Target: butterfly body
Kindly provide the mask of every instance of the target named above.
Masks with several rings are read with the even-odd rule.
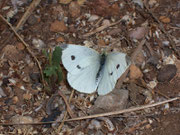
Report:
[[[64,50],[63,51],[62,58],[62,62],[64,66],[68,72],[67,77],[68,82],[72,87],[73,88],[80,92],[87,93],[92,93],[96,91],[97,88],[97,90],[99,95],[104,95],[112,91],[115,86],[116,83],[118,78],[123,74],[129,65],[130,63],[129,58],[127,61],[126,54],[117,52],[113,52],[107,55],[103,53],[104,54],[100,54],[96,51],[90,48],[83,46],[68,44]]]
[[[100,78],[102,77],[100,77],[102,70],[103,72],[103,70],[105,63],[106,59],[106,55],[103,53],[100,57],[100,66],[96,76],[97,81],[99,77]]]

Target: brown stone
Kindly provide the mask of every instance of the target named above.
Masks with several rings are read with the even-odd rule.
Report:
[[[50,31],[55,32],[63,32],[67,31],[67,27],[64,22],[65,21],[57,21],[57,20],[53,22],[50,27]]]

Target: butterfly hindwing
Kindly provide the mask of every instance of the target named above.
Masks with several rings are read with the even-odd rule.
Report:
[[[79,91],[80,92],[87,93],[91,93],[95,92],[99,83],[98,79],[97,81],[96,79],[96,75],[98,71],[96,67],[99,65],[95,65],[99,63],[95,63],[91,66],[89,66],[82,70],[81,73],[77,74],[78,75],[73,75],[70,73],[69,72],[67,77],[68,81],[72,88],[73,88]]]
[[[107,55],[106,59],[105,64],[102,70],[104,70],[100,73],[102,73],[102,78],[99,83],[98,90],[97,90],[99,95],[104,95],[112,91],[113,90],[118,79],[126,70],[130,64],[130,60],[128,58],[127,60],[126,54],[122,53],[109,53],[111,54]]]

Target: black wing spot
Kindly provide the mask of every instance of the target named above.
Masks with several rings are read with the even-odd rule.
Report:
[[[120,67],[119,63],[116,67],[118,69]]]
[[[75,56],[73,55],[71,55],[71,60],[75,60]]]
[[[78,64],[77,67],[78,69],[82,69],[81,68]]]
[[[112,76],[113,74],[113,73],[112,71],[111,73],[108,74]]]

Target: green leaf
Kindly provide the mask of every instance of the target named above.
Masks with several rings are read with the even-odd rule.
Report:
[[[45,69],[43,71],[45,79],[49,85],[49,88],[52,84],[53,83],[58,82],[59,84],[60,80],[61,82],[63,77],[62,70],[60,64],[61,60],[62,50],[60,47],[56,47],[54,51],[51,53],[50,51],[50,53],[44,50],[43,51],[43,52],[47,59],[48,63],[45,67]]]
[[[44,71],[44,73],[47,77],[51,77],[52,75],[56,75],[57,66],[47,66]]]
[[[52,59],[52,64],[55,65],[59,65],[61,60],[62,50],[58,45],[53,52]]]
[[[62,81],[63,77],[62,72],[62,70],[60,66],[58,66],[57,73],[58,78],[58,82]]]

